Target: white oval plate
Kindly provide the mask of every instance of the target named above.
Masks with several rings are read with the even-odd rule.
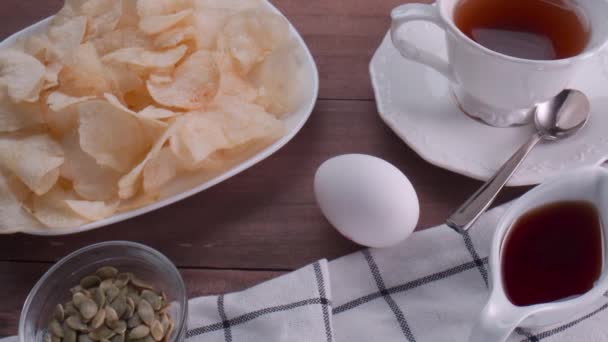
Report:
[[[194,195],[207,189],[238,174],[268,157],[277,151],[292,139],[300,130],[311,115],[318,95],[319,81],[317,66],[307,46],[299,33],[290,22],[290,30],[303,52],[303,61],[302,65],[308,78],[302,90],[303,94],[300,106],[294,111],[285,115],[283,119],[286,130],[285,135],[271,145],[260,150],[254,155],[238,160],[232,160],[229,165],[220,172],[213,174],[192,173],[183,175],[171,182],[160,190],[159,199],[153,203],[136,209],[116,214],[108,218],[77,227],[65,229],[34,228],[20,231],[24,233],[38,235],[64,235],[77,233],[95,229],[122,221],[159,209]],[[0,48],[7,47],[15,43],[17,39],[42,32],[46,29],[51,18],[47,18],[12,35],[0,43]],[[277,14],[283,15],[276,7],[266,0],[263,5]]]
[[[394,47],[388,33],[371,61],[370,72],[379,114],[386,124],[407,144],[425,160],[439,167],[479,180],[487,180],[533,133],[533,125],[507,128],[494,128],[474,120],[461,112],[449,89],[447,80],[430,68],[403,58]],[[573,81],[571,87],[582,90],[590,99],[592,113],[587,126],[577,134],[562,141],[538,144],[507,184],[511,186],[534,185],[564,171],[583,166],[598,165],[605,161],[608,156],[608,66],[608,55],[602,54],[590,61]],[[421,48],[445,56],[444,33],[430,23],[414,22],[403,28],[400,34],[406,35]]]

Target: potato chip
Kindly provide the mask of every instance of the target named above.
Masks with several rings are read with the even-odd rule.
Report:
[[[140,17],[154,16],[161,15],[165,15],[177,12],[181,10],[185,9],[190,6],[190,0],[137,0],[137,12]]]
[[[96,201],[106,201],[117,197],[118,193],[118,184],[121,174],[109,168],[98,165],[94,158],[83,151],[80,147],[79,137],[77,131],[73,131],[63,139],[62,145],[65,155],[65,161],[61,168],[61,176],[71,181],[75,192],[81,197],[87,200]]]
[[[286,19],[281,16],[269,12],[259,11],[246,11],[230,17],[218,39],[218,45],[219,49],[228,53],[237,60],[240,70],[246,74],[257,64],[263,61],[265,57],[269,54],[277,47],[288,42],[289,34],[289,25]]]
[[[249,76],[250,81],[259,89],[259,95],[256,102],[264,107],[271,113],[279,115],[292,111],[300,101],[301,93],[299,89],[299,84],[303,83],[302,79],[301,70],[295,53],[296,47],[286,44],[274,51],[260,64],[253,69]],[[284,77],[284,75],[291,75],[291,77]]]
[[[58,53],[59,57],[63,56],[67,53],[81,44],[84,38],[87,27],[87,18],[84,16],[79,16],[70,18],[60,23],[51,23],[48,32],[48,37],[50,41],[54,46],[56,53]]]
[[[153,43],[154,47],[158,49],[162,49],[171,48],[176,46],[187,41],[192,40],[196,38],[196,32],[193,26],[188,26],[186,27],[178,27],[161,33],[154,39]]]
[[[64,161],[63,152],[60,145],[48,135],[35,135],[22,138],[4,137],[0,138],[0,162],[2,166],[12,172],[35,193],[39,195],[46,193],[56,183],[59,176],[59,169]]]
[[[73,200],[65,200],[66,205],[75,212],[75,213],[84,218],[92,221],[99,220],[106,218],[113,215],[118,208],[120,201],[116,200],[107,203],[102,201],[95,201]]]
[[[170,148],[164,146],[157,155],[149,159],[144,168],[143,173],[143,186],[144,192],[151,192],[156,191],[165,184],[171,180],[177,175],[179,162],[178,160]]]
[[[139,120],[142,125],[143,131],[147,138],[152,142],[156,140],[164,131],[167,128],[168,124],[157,119],[139,115],[139,113],[133,111],[124,106],[116,97],[111,94],[104,94],[104,96],[109,103],[115,106],[121,110],[125,113],[134,117]]]
[[[157,34],[172,28],[192,15],[192,10],[184,10],[173,14],[165,15],[161,15],[147,16],[140,19],[139,25],[139,29],[145,33],[152,35]]]
[[[24,103],[16,104],[6,96],[3,97],[0,90],[0,133],[14,132],[26,128],[38,125],[44,122],[41,112],[41,108],[38,104]]]
[[[196,34],[197,49],[215,49],[217,44],[218,37],[222,29],[226,24],[229,18],[235,12],[224,9],[216,9],[212,8],[194,12],[193,21]]]
[[[56,48],[50,41],[46,34],[42,34],[40,35],[34,35],[29,37],[25,40],[24,45],[23,51],[28,54],[34,57],[43,62],[47,62],[51,60],[56,60],[60,57],[60,52]]]
[[[197,51],[189,57],[175,70],[173,83],[167,84],[155,84],[150,79],[147,83],[148,90],[153,99],[160,104],[170,107],[186,109],[196,109],[201,107],[213,97],[217,91],[219,77],[219,73],[212,53],[205,51]]]
[[[185,45],[180,45],[175,48],[159,52],[146,50],[140,47],[124,48],[105,55],[102,60],[107,63],[121,63],[146,68],[161,68],[172,67],[182,59],[189,48]]]
[[[139,16],[137,13],[137,0],[122,0],[123,7],[122,10],[122,15],[117,26],[118,29],[129,27],[137,27],[139,20]]]
[[[124,100],[124,96],[128,93],[134,91],[145,92],[145,85],[144,80],[140,77],[141,76],[126,65],[111,65],[106,67],[108,73],[109,78],[111,78],[116,89],[115,91],[120,98]]]
[[[0,173],[0,177],[5,177],[5,180],[8,187],[17,200],[21,203],[25,203],[29,198],[32,194],[32,192],[16,175],[11,172],[7,170],[2,170]]]
[[[69,200],[77,200],[77,197],[72,193],[65,190],[58,186],[54,186],[50,191],[43,195],[34,197],[33,204],[33,215],[47,227],[59,229],[73,228],[81,226],[87,223],[88,221],[75,213],[68,205],[66,201]]]
[[[49,94],[46,101],[49,108],[43,115],[46,123],[54,135],[59,137],[63,136],[77,127],[78,123],[78,112],[75,105],[81,103],[97,98],[95,96],[73,97],[56,91]]]
[[[260,6],[262,2],[261,0],[193,0],[193,4],[195,9],[199,10],[212,9],[224,9],[234,11],[241,11],[254,9]]]
[[[5,177],[0,172],[0,233],[4,234],[17,232],[26,229],[38,228],[42,226],[23,206],[17,197],[13,193]]]
[[[127,172],[142,159],[151,144],[144,131],[145,129],[138,119],[106,101],[98,100],[92,100],[78,105],[80,123],[79,127],[80,145],[82,149],[96,160],[98,164],[109,167],[119,172]]]
[[[113,86],[110,79],[108,77],[106,69],[103,65],[94,47],[91,43],[85,43],[76,48],[68,57],[65,65],[59,74],[60,90],[68,95],[77,97],[86,96],[97,96],[112,90]]]
[[[23,102],[21,101],[33,102],[37,101],[44,81],[46,70],[43,64],[35,58],[23,52],[12,49],[4,49],[0,51],[0,90],[4,86],[10,97],[14,102]]]
[[[42,90],[48,90],[57,87],[59,84],[59,74],[63,67],[63,65],[57,62],[52,62],[54,63],[49,63],[46,67],[44,82]]]
[[[224,132],[222,113],[201,113],[193,112],[182,117],[184,124],[177,130],[175,135],[170,138],[170,148],[179,160],[182,167],[188,170],[198,169],[201,163],[206,159],[214,152],[220,149],[229,148],[231,143]]]
[[[153,106],[148,106],[142,110],[137,113],[137,115],[144,118],[155,119],[159,120],[162,119],[166,119],[174,117],[182,114],[182,113],[169,110]]]
[[[222,53],[217,53],[215,56],[216,63],[220,71],[220,79],[219,83],[218,96],[227,95],[232,96],[236,96],[246,102],[254,102],[258,96],[258,91],[248,80],[241,77],[236,71],[231,58]],[[286,74],[281,74],[281,77]]]
[[[151,41],[146,35],[135,28],[131,27],[128,27],[108,32],[92,40],[93,43],[99,55],[104,55],[117,50],[130,47],[140,47],[146,49],[151,48]]]
[[[88,0],[83,2],[82,2],[78,12],[84,15],[88,18],[88,26],[86,39],[97,37],[107,32],[109,32],[115,29],[122,15],[123,6],[122,1],[124,0]]]
[[[96,98],[96,96],[73,97],[62,93],[58,91],[56,91],[49,94],[47,98],[47,104],[51,110],[56,112],[61,111],[72,105],[88,101]]]
[[[174,121],[163,134],[154,144],[146,156],[143,161],[142,161],[127,174],[121,178],[118,184],[119,188],[119,199],[128,199],[134,196],[138,191],[141,186],[141,176],[148,161],[156,157],[166,143],[175,133],[184,121],[179,118],[175,122]]]

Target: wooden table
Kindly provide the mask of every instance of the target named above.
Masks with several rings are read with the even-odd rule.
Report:
[[[275,0],[274,2],[302,33],[313,53],[319,68],[321,80],[319,100],[310,120],[293,141],[269,159],[241,174],[205,192],[158,211],[95,231],[62,237],[36,237],[19,234],[0,237],[0,336],[16,335],[20,309],[27,294],[39,277],[57,260],[76,249],[96,242],[119,239],[141,242],[159,250],[178,265],[186,281],[190,297],[239,290],[298,268],[321,258],[332,259],[354,251],[360,248],[343,238],[325,221],[315,203],[312,185],[314,171],[326,158],[345,153],[365,153],[375,155],[395,164],[412,180],[421,201],[420,229],[440,224],[480,183],[428,164],[407,147],[378,117],[368,74],[368,63],[389,26],[388,12],[404,0]],[[0,39],[57,11],[63,0],[0,0]],[[521,194],[525,189],[506,190],[498,202],[503,202]]]

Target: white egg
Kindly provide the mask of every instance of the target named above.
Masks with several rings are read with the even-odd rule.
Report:
[[[401,171],[391,164],[381,159],[371,156],[359,154],[348,154],[329,159],[320,166],[315,175],[314,188],[317,201],[321,210],[331,224],[342,234],[347,238],[359,244],[371,247],[386,247],[394,245],[406,239],[415,229],[419,216],[419,204],[417,195],[411,183]]]

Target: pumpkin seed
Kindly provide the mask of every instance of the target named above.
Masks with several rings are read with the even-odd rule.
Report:
[[[110,305],[116,312],[118,317],[122,317],[126,310],[126,306],[127,306],[125,297],[117,296],[112,302]]]
[[[61,304],[57,304],[57,305],[54,310],[53,316],[57,321],[62,322],[64,321],[65,317],[65,312],[63,307]]]
[[[162,304],[162,297],[155,293],[149,290],[143,290],[141,294],[141,298],[144,299],[149,302],[154,310],[157,311],[161,308]]]
[[[98,287],[94,293],[94,300],[95,302],[100,308],[105,306],[106,302],[106,295],[104,291],[103,291],[99,288]]]
[[[107,306],[105,307],[106,315],[106,323],[108,323],[116,321],[119,319],[118,315],[114,308],[111,306]]]
[[[107,301],[110,302],[114,301],[116,298],[120,293],[120,288],[113,284],[112,284],[110,285],[109,285],[105,292],[106,293]]]
[[[101,326],[101,327],[94,330],[89,333],[88,336],[91,339],[95,341],[99,341],[102,339],[108,339],[114,336],[116,333],[112,330],[105,326]]]
[[[115,321],[107,325],[118,334],[123,334],[125,333],[127,329],[127,325],[125,321],[119,320],[121,321]]]
[[[62,328],[60,323],[55,319],[53,319],[49,324],[49,330],[53,336],[59,337],[63,338],[64,336],[63,328]]]
[[[109,341],[114,342],[124,342],[125,340],[125,339],[124,335],[118,334],[120,335],[116,335]]]
[[[87,334],[80,334],[78,337],[78,342],[92,342],[92,341],[88,336]]]
[[[79,315],[79,312],[71,300],[64,305],[64,316],[70,316]]]
[[[76,331],[66,326],[64,326],[64,335],[63,342],[76,342],[77,340],[77,335],[78,335]]]
[[[142,324],[142,322],[138,315],[133,315],[127,322],[128,329],[129,328],[133,328],[137,326]]]
[[[90,275],[85,277],[80,280],[80,286],[85,289],[89,289],[95,286],[99,285],[102,279],[99,276],[95,275]]]
[[[81,292],[75,292],[72,297],[72,301],[74,305],[76,308],[80,308],[81,304],[88,298]]]
[[[83,288],[79,285],[76,286],[71,288],[70,287],[70,291],[73,295],[74,294],[83,290]]]
[[[131,279],[131,283],[135,286],[139,288],[144,289],[153,290],[153,286],[150,284],[134,276],[132,276]]]
[[[120,288],[122,288],[126,286],[128,284],[132,277],[132,274],[130,273],[122,273],[118,274],[115,281],[114,280],[114,285]]]
[[[152,337],[157,341],[161,341],[164,336],[164,332],[163,328],[161,324],[158,320],[155,320],[152,324],[150,328],[150,332]]]
[[[80,331],[83,332],[88,332],[88,328],[87,325],[82,322],[79,316],[71,316],[67,318],[65,322],[68,327],[74,330]]]
[[[143,322],[147,325],[151,325],[155,318],[154,310],[153,309],[149,302],[145,301],[147,300],[142,299],[139,303],[137,308],[137,312]]]
[[[116,277],[118,273],[117,269],[111,266],[105,266],[100,268],[94,273],[103,280],[107,279],[114,278]]]
[[[91,319],[96,315],[98,311],[98,307],[96,303],[92,300],[88,298],[82,302],[79,308],[82,316],[87,321]]]
[[[104,309],[100,309],[96,314],[93,319],[91,323],[91,327],[95,329],[99,328],[102,324],[103,325],[106,318],[106,310]]]
[[[61,342],[62,340],[62,339],[56,336],[52,336],[51,339],[52,342]]]
[[[125,314],[123,315],[125,319],[128,319],[132,317],[134,313],[136,305],[130,297],[127,297],[126,300],[127,308]]]
[[[150,329],[145,325],[139,325],[130,331],[128,335],[128,339],[139,339],[148,336],[150,333]]]
[[[43,341],[46,342],[51,342],[52,340],[52,335],[48,332],[44,334]]]

